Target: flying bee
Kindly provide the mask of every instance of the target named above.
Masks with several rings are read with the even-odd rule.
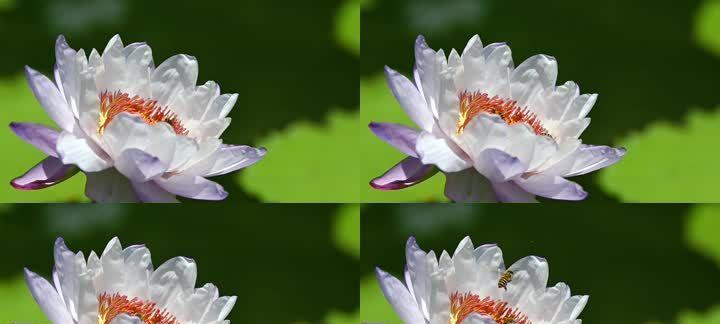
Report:
[[[506,290],[507,290],[507,286],[512,280],[512,279],[514,272],[510,270],[506,270],[501,276],[498,282],[498,288],[502,288]]]

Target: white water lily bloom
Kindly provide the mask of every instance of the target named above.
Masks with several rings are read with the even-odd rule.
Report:
[[[175,201],[175,195],[196,199],[220,200],[228,196],[222,186],[206,178],[228,173],[253,164],[265,156],[265,149],[239,145],[224,145],[220,137],[230,123],[229,113],[237,100],[237,94],[220,94],[219,85],[211,80],[197,87],[198,61],[189,55],[174,55],[155,68],[150,47],[144,43],[133,43],[125,46],[117,35],[110,40],[102,54],[93,49],[88,57],[83,50],[76,51],[69,47],[63,36],[58,37],[55,50],[56,58],[54,82],[31,68],[26,67],[28,81],[35,96],[61,131],[30,123],[12,123],[11,128],[21,138],[46,153],[49,157],[11,183],[17,189],[39,189],[56,184],[81,171],[87,175],[86,195],[94,201],[145,201],[156,202]]]
[[[52,275],[54,285],[26,268],[25,276],[30,292],[42,310],[53,324],[230,324],[225,319],[235,304],[236,297],[218,297],[218,288],[211,284],[206,284],[201,288],[195,288],[197,269],[194,260],[182,257],[176,257],[167,261],[156,269],[152,265],[150,251],[143,245],[133,245],[123,249],[117,237],[110,240],[100,258],[92,251],[86,261],[82,252],[74,253],[67,248],[62,238],[57,238],[54,250],[55,262]]]
[[[577,200],[586,198],[586,192],[577,184],[565,178],[584,174],[610,165],[620,160],[625,153],[624,149],[582,144],[579,136],[591,121],[587,116],[596,101],[597,95],[580,94],[578,85],[571,81],[556,87],[557,63],[553,57],[542,55],[532,56],[515,68],[510,49],[504,42],[483,46],[478,35],[472,37],[461,54],[453,49],[447,58],[443,50],[435,51],[428,46],[422,36],[418,37],[415,46],[414,82],[386,66],[388,83],[396,99],[420,130],[390,123],[371,123],[370,128],[376,135],[409,156],[370,184],[374,187],[383,190],[401,189],[424,181],[439,170],[446,174],[446,196],[455,201],[471,201],[494,200],[516,202],[533,201],[536,195],[554,199]]]
[[[463,239],[451,257],[445,250],[438,259],[433,251],[427,252],[420,249],[412,236],[407,242],[406,253],[405,283],[378,268],[376,274],[383,293],[403,322],[409,324],[552,324],[580,324],[581,320],[577,319],[587,302],[589,296],[571,296],[570,289],[565,283],[559,283],[552,287],[546,287],[549,275],[548,264],[545,259],[534,256],[523,257],[506,269],[501,249],[492,243],[474,248],[469,236]]]

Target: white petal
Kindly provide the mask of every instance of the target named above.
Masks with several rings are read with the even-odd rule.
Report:
[[[589,296],[572,296],[564,302],[552,322],[557,322],[568,321],[576,319],[580,314],[584,308],[588,300]]]
[[[126,58],[123,52],[124,48],[122,41],[119,35],[115,35],[108,43],[105,48],[102,55],[102,60],[104,67],[104,71],[97,81],[100,89],[110,91],[123,91],[128,83],[128,72],[126,68]]]
[[[412,295],[414,295],[419,308],[423,313],[424,317],[429,317],[428,311],[431,282],[430,276],[431,272],[427,260],[427,254],[418,246],[414,237],[410,237],[406,244],[406,270],[410,280],[406,280],[407,285]]]
[[[72,164],[76,165],[82,170],[86,172],[98,172],[110,168],[113,164],[109,157],[93,141],[81,136],[66,132],[62,132],[58,138],[57,147],[58,154],[64,164]]]
[[[242,145],[223,145],[210,157],[192,168],[192,170],[187,170],[191,174],[197,174],[206,177],[212,177],[228,173],[251,165],[259,161],[266,153],[265,148],[258,148]]]
[[[570,177],[585,174],[611,165],[619,161],[626,153],[625,149],[619,149],[606,146],[600,146],[582,145],[562,160],[546,170],[542,173],[564,176],[562,177]]]
[[[152,98],[158,101],[158,104],[162,106],[168,105],[180,91],[187,89],[191,89],[195,87],[197,81],[198,71],[198,65],[197,61],[194,57],[182,54],[171,57],[159,65],[153,73],[151,81],[152,93]]]
[[[132,246],[124,249],[123,252],[123,256],[125,268],[125,274],[124,293],[130,298],[137,297],[146,300],[150,298],[148,289],[149,281],[153,268],[150,251],[144,246]]]
[[[157,268],[152,274],[150,278],[150,292],[151,300],[157,303],[159,308],[165,308],[169,302],[175,299],[180,292],[189,292],[194,287],[197,276],[197,267],[194,261],[190,259],[182,257],[176,257],[167,261]]]
[[[461,293],[473,291],[476,289],[478,282],[478,272],[476,268],[476,262],[474,254],[474,246],[469,236],[466,236],[458,245],[452,257],[454,272],[453,274],[457,281],[458,285],[455,287],[447,287],[452,291],[461,292]]]
[[[450,315],[449,311],[450,307],[450,295],[446,286],[444,275],[441,270],[431,274],[432,286],[430,297],[430,324],[445,324],[449,323]],[[445,258],[441,257],[441,259],[449,260],[449,257]],[[445,256],[448,254],[443,251],[443,255]]]
[[[75,254],[67,248],[63,239],[61,238],[57,238],[54,244],[54,270],[58,278],[59,285],[61,289],[65,303],[73,318],[77,318],[78,290],[78,277],[82,270],[80,269],[76,263]]]
[[[553,287],[549,288],[542,294],[538,300],[538,306],[536,310],[536,314],[534,320],[541,321],[551,321],[560,309],[565,300],[570,297],[570,289],[565,283],[558,283]]]
[[[218,321],[224,320],[233,308],[237,298],[236,296],[225,296],[214,300],[210,307],[203,317],[200,323],[212,323]]]
[[[201,288],[196,289],[188,298],[184,306],[176,310],[171,310],[173,314],[175,314],[178,319],[182,321],[196,323],[200,323],[201,319],[207,312],[212,304],[213,301],[218,298],[218,288],[212,284],[206,284]]]
[[[100,261],[102,265],[104,277],[103,278],[103,285],[102,290],[110,294],[123,291],[125,280],[125,271],[123,251],[119,238],[115,237],[109,241],[100,257]]]
[[[453,142],[445,138],[438,137],[426,132],[422,132],[417,140],[416,146],[416,150],[423,164],[431,164],[435,165],[444,172],[456,172],[464,170],[472,166],[469,159]]]
[[[467,55],[474,56],[479,56],[481,53],[483,46],[482,42],[479,36],[477,34],[472,37],[471,38],[466,45],[462,53],[463,56]]]
[[[105,147],[107,147],[109,155],[117,160],[126,149],[137,149],[157,158],[165,164],[169,164],[174,154],[176,133],[165,123],[159,123],[152,125],[147,124],[141,117],[125,113],[121,113],[114,118],[107,126],[102,136]]]
[[[151,96],[150,85],[150,79],[154,66],[151,48],[148,45],[140,43],[136,43],[126,46],[123,52],[126,58],[127,79],[132,82],[128,82],[128,86],[125,90],[130,96],[137,95],[143,98],[148,98]]]

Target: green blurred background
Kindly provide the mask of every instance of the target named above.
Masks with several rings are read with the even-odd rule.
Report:
[[[583,323],[604,324],[639,324],[662,323],[693,324],[720,324],[720,237],[716,234],[720,225],[720,205],[614,204],[585,204],[572,207],[557,205],[460,205],[426,204],[420,205],[377,204],[362,206],[361,263],[361,322],[401,323],[383,296],[374,277],[373,268],[378,266],[400,278],[405,264],[405,241],[413,234],[424,251],[434,250],[438,255],[443,249],[452,254],[462,237],[470,235],[475,246],[487,243],[497,243],[502,249],[506,266],[528,254],[546,257],[550,266],[549,286],[561,281],[568,284],[574,294],[586,294],[591,297],[581,316]]]
[[[228,201],[291,200],[282,190],[299,186],[283,175],[302,173],[319,174],[318,178],[306,181],[305,186],[312,187],[314,182],[329,181],[346,176],[347,170],[334,167],[336,162],[325,157],[336,139],[330,139],[329,143],[304,140],[287,142],[298,127],[325,129],[334,116],[358,115],[359,26],[360,4],[354,0],[318,0],[310,4],[286,0],[276,1],[271,4],[258,0],[224,1],[59,0],[0,0],[0,43],[5,44],[0,67],[0,123],[3,127],[0,138],[5,153],[14,158],[2,160],[0,202],[37,201],[84,201],[84,176],[80,174],[56,187],[32,192],[17,191],[6,184],[14,177],[19,176],[42,158],[42,153],[15,137],[7,126],[12,121],[25,121],[52,124],[32,95],[24,79],[23,66],[29,65],[48,75],[54,63],[54,42],[59,33],[65,35],[71,47],[103,50],[111,35],[120,34],[125,43],[144,41],[151,45],[156,65],[173,54],[184,53],[196,56],[200,66],[199,84],[212,79],[220,83],[222,92],[239,93],[239,98],[231,115],[233,122],[223,136],[224,142],[268,147],[269,152],[264,160],[250,168],[212,179],[222,184],[229,193]],[[306,191],[301,201],[334,201],[320,192]],[[326,182],[314,187],[327,188]],[[328,174],[335,171],[340,175]]]
[[[53,241],[61,235],[72,251],[82,250],[86,256],[92,250],[101,253],[110,238],[118,236],[124,247],[133,244],[145,244],[151,251],[155,268],[173,256],[186,256],[194,259],[198,265],[197,288],[208,282],[216,284],[222,295],[238,295],[237,303],[228,318],[234,323],[294,323],[355,324],[359,322],[358,284],[359,244],[359,207],[355,205],[278,205],[242,204],[230,210],[220,205],[195,204],[164,206],[113,205],[22,205],[0,212],[0,242],[3,258],[0,264],[0,323],[49,324],[29,293],[22,278],[22,270],[25,266],[49,279],[53,263]]]
[[[600,172],[575,178],[589,193],[588,201],[720,202],[719,180],[717,140],[720,136],[720,93],[718,83],[720,68],[720,0],[671,1],[667,0],[602,1],[462,0],[376,0],[362,6],[361,110],[363,126],[372,121],[394,122],[412,125],[390,93],[382,75],[382,66],[387,65],[409,76],[414,62],[413,47],[416,36],[423,33],[432,49],[462,50],[472,35],[479,34],[484,44],[506,42],[510,45],[516,66],[531,55],[543,53],[557,57],[559,68],[558,84],[571,80],[578,82],[582,93],[599,93],[599,98],[590,114],[592,122],[582,137],[584,143],[623,146],[629,149],[626,157],[618,164]],[[402,158],[402,154],[375,137],[365,127],[365,154],[373,157],[359,169],[366,181],[382,173]],[[439,174],[430,181],[399,192],[366,193],[370,201],[446,201],[442,195],[443,177]]]

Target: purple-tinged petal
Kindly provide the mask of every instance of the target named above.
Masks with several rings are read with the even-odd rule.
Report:
[[[69,178],[79,171],[78,168],[73,165],[65,165],[58,159],[54,157],[47,157],[42,161],[21,176],[14,179],[10,183],[14,188],[22,190],[33,190],[45,188],[61,182]]]
[[[486,149],[479,153],[474,162],[474,168],[478,171],[492,182],[504,182],[526,171],[528,166],[517,158],[497,149],[492,148]]]
[[[46,154],[53,157],[58,157],[56,146],[59,135],[57,131],[39,124],[18,122],[11,122],[10,125],[11,130],[21,139],[34,146]]]
[[[581,200],[586,198],[587,194],[580,185],[576,183],[563,178],[559,176],[555,176],[542,174],[535,174],[527,177],[524,176],[518,177],[514,180],[520,187],[529,193],[548,198],[563,200]]]
[[[57,292],[47,280],[39,276],[26,268],[24,271],[24,275],[26,283],[33,297],[50,322],[54,324],[74,324],[73,320],[68,310]]]
[[[115,161],[115,169],[133,182],[145,182],[164,173],[167,169],[167,164],[163,162],[158,158],[147,153],[139,149],[131,148],[123,151]]]
[[[199,176],[194,176],[188,175],[178,174],[165,178],[161,177],[154,180],[160,187],[173,194],[180,196],[194,199],[209,200],[222,200],[226,198],[228,194],[221,185],[212,181]]]
[[[412,157],[407,157],[387,171],[383,175],[372,180],[370,184],[373,188],[381,190],[393,190],[402,189],[419,183],[429,178],[439,171],[432,165],[422,164],[419,159]]]
[[[211,177],[226,174],[254,164],[261,160],[268,151],[264,148],[256,148],[244,145],[222,145],[213,155],[214,162],[209,171],[203,176],[207,177]]]
[[[430,109],[422,96],[420,92],[410,80],[401,74],[386,66],[385,71],[387,82],[393,94],[409,117],[419,128],[428,132],[432,130],[435,120]]]
[[[492,183],[492,187],[495,193],[496,199],[501,202],[516,203],[533,203],[537,202],[534,195],[526,191],[522,188],[518,186],[515,182],[511,181],[506,182]]]
[[[607,146],[603,146],[581,145],[578,149],[569,156],[548,170],[549,173],[554,174],[553,170],[563,171],[560,175],[564,177],[569,177],[581,175],[609,166],[619,161],[625,155],[626,151],[624,148],[615,148]],[[555,167],[565,169],[559,170]]]
[[[441,170],[446,173],[453,172],[458,172],[472,167],[472,163],[467,155],[453,142],[447,138],[439,137],[427,132],[422,132],[417,140],[416,149],[418,156],[424,164],[430,164],[435,165]]]
[[[368,125],[369,127],[376,136],[407,155],[414,157],[418,157],[415,149],[418,136],[419,136],[420,132],[404,125],[389,123],[378,123],[373,122]]]
[[[177,203],[178,201],[174,195],[168,192],[162,188],[152,181],[148,181],[146,182],[133,182],[131,183],[134,190],[139,199],[143,202],[162,203]]]
[[[115,202],[137,202],[138,198],[132,188],[131,183],[126,177],[113,168],[97,172],[90,172],[86,173],[87,179],[85,192],[87,197],[96,202],[104,203]]]
[[[425,324],[425,320],[423,315],[415,300],[408,290],[398,279],[378,268],[376,268],[376,277],[384,296],[388,301],[402,321],[407,324]]]
[[[69,132],[73,130],[75,123],[75,118],[70,108],[55,84],[45,76],[29,67],[25,67],[27,79],[33,93],[42,106],[54,122],[62,129]]]
[[[474,169],[467,169],[463,171],[450,173],[446,173],[445,196],[454,202],[495,202],[496,198],[491,188],[490,182],[482,175]]]

